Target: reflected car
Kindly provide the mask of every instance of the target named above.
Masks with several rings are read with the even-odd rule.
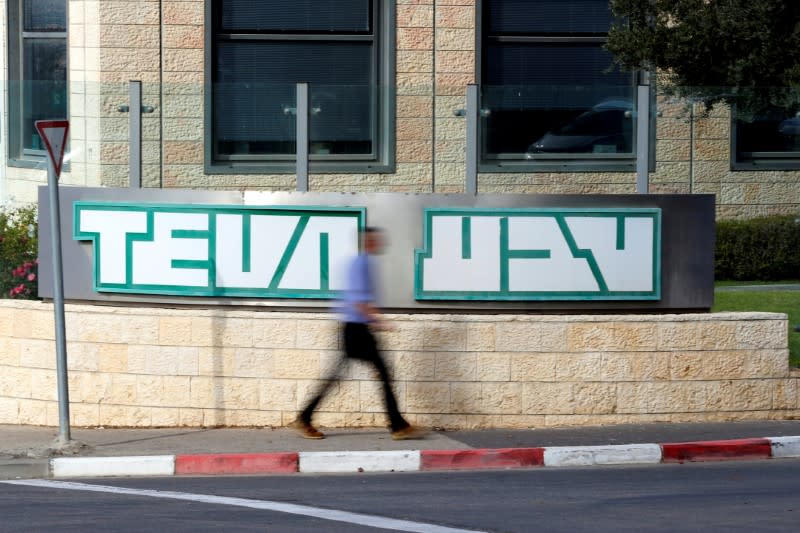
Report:
[[[778,129],[779,133],[786,136],[795,136],[800,135],[800,117],[795,116],[784,120],[779,123]]]
[[[622,153],[631,151],[632,117],[633,106],[629,100],[613,99],[598,103],[589,110],[579,115],[556,130],[548,132],[526,149],[526,159],[534,159],[538,153]]]

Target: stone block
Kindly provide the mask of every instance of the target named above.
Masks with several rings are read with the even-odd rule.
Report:
[[[259,409],[260,396],[259,385],[259,380],[243,378],[225,378],[215,383],[215,393],[216,395],[214,407],[230,409],[249,409],[254,410]]]
[[[283,379],[316,379],[320,374],[320,362],[319,351],[315,350],[295,350],[279,349],[273,351],[272,357],[274,361],[274,370],[273,377]]]
[[[420,4],[399,4],[396,9],[397,15],[397,28],[411,28],[415,27],[422,28],[430,28],[433,26],[434,8],[432,5]]]
[[[37,368],[54,369],[56,366],[56,350],[54,341],[40,340],[32,340],[22,339],[17,342],[19,349],[19,361],[20,365],[31,368]],[[77,343],[71,343],[73,346]]]
[[[238,318],[226,318],[219,324],[219,328],[221,341],[222,346],[229,347],[252,347],[254,335],[253,333],[254,325],[254,321],[250,319]]]
[[[396,100],[396,114],[398,118],[421,118],[430,117],[432,113],[433,103],[430,96],[410,95],[399,95]]]
[[[203,410],[194,408],[179,408],[179,414],[180,426],[189,427],[201,427],[203,424]]]
[[[590,381],[599,380],[602,375],[603,354],[599,353],[579,353],[577,354],[561,354],[557,357],[555,365],[555,379],[558,381]]]
[[[533,414],[537,415],[554,414],[568,414],[573,412],[574,402],[571,383],[529,382],[522,384],[522,414]]]
[[[481,383],[452,383],[450,389],[450,403],[448,413],[479,413],[483,412],[481,401]]]
[[[428,73],[432,72],[433,68],[433,55],[431,51],[427,50],[400,50],[397,54],[397,72],[405,72]]]
[[[291,411],[305,407],[298,404],[297,386],[297,382],[293,380],[285,380],[270,379],[266,380],[262,380],[259,385],[259,408],[267,411],[282,410],[287,410]]]
[[[510,353],[511,363],[510,373],[512,381],[526,382],[535,381],[552,381],[555,379],[556,367],[559,355],[555,354],[533,353]]]
[[[716,355],[700,352],[675,352],[670,355],[670,366],[671,378],[674,380],[694,380],[706,378],[707,359]]]
[[[573,323],[568,326],[568,345],[569,351],[631,351],[652,350],[656,348],[657,338],[657,326],[652,323],[599,322],[599,323],[590,322],[588,323]]]
[[[781,410],[790,410],[797,409],[800,396],[798,394],[798,380],[791,378],[789,379],[777,379],[771,380],[772,386],[772,409]]]
[[[151,427],[157,428],[159,427],[172,428],[181,426],[181,408],[169,408],[155,407],[151,409]]]
[[[41,311],[34,311],[29,315],[30,321],[31,337],[36,339],[55,340],[55,322],[53,312]]]
[[[161,376],[141,375],[137,376],[136,395],[139,403],[149,406],[160,406],[165,399],[164,390],[164,378]]]
[[[473,29],[469,28],[445,28],[436,28],[435,44],[438,51],[454,50],[465,51],[473,51],[475,48],[475,34]]]
[[[418,413],[444,413],[449,406],[450,398],[450,386],[446,383],[418,382],[408,382],[406,385],[406,407],[409,412]]]
[[[21,423],[19,418],[20,400],[13,398],[8,398],[0,397],[0,423],[7,424],[17,424]]]
[[[704,322],[702,328],[700,328],[700,347],[704,350],[731,350],[736,349],[737,345],[737,328],[735,322],[712,321]]]
[[[466,324],[450,322],[440,322],[438,323],[426,323],[423,328],[422,336],[423,340],[423,347],[425,350],[446,351],[466,351],[467,331]]]
[[[32,390],[38,397],[46,393],[42,388],[41,381],[43,376],[50,374],[54,375],[53,371],[37,369],[7,367],[0,369],[0,397],[27,398],[32,398]],[[37,385],[35,391],[33,388],[33,380],[34,373],[37,377]]]
[[[271,351],[262,349],[250,348],[239,348],[234,350],[234,375],[238,377],[267,378],[273,375],[275,367],[275,361],[273,360]]]
[[[788,341],[786,320],[754,320],[750,321],[742,321],[738,322],[736,333],[736,338],[737,346],[741,349],[757,349],[761,348],[772,349],[777,349],[786,348]]]
[[[192,407],[191,400],[191,376],[165,376],[162,378],[163,384],[163,400],[158,403],[171,407]]]
[[[262,320],[256,320],[253,326],[253,345],[258,348],[294,348],[298,337],[297,326],[297,321],[289,319],[273,319],[267,318]]]
[[[698,350],[701,344],[700,335],[701,324],[687,321],[680,321],[678,322],[664,322],[657,325],[658,333],[658,338],[657,349],[662,351],[685,350]]]
[[[192,337],[193,330],[191,317],[177,317],[163,316],[159,318],[159,345],[166,345],[190,346],[194,344]]]
[[[433,50],[434,40],[433,29],[429,27],[399,27],[397,30],[397,50]]]
[[[487,383],[485,382],[480,384],[481,395],[481,406],[480,410],[475,412],[506,415],[511,414],[520,414],[522,411],[523,385],[519,383]]]
[[[445,382],[464,381],[474,381],[477,376],[477,355],[474,353],[445,352],[445,353],[435,353],[435,377],[437,381]]]
[[[475,29],[475,13],[474,2],[465,2],[461,5],[438,5],[436,8],[436,28],[450,28]]]
[[[11,366],[15,367],[20,365],[21,343],[20,339],[4,337],[0,334],[0,366]],[[4,318],[0,317],[0,321]]]
[[[137,376],[124,374],[114,374],[112,377],[111,390],[109,400],[111,404],[131,405],[137,403]]]
[[[511,355],[507,353],[477,353],[477,379],[480,381],[509,381],[511,378]]]
[[[617,407],[617,385],[613,383],[581,382],[573,383],[572,394],[574,401],[574,412],[577,414],[610,414],[615,412]]]
[[[79,427],[90,427],[99,425],[100,411],[100,406],[96,404],[77,404],[70,409],[70,416],[72,424]]]
[[[204,3],[195,1],[171,0],[163,0],[162,19],[164,25],[185,25],[202,27],[204,22]]]
[[[326,395],[320,404],[320,410],[324,411],[339,412],[358,412],[360,409],[360,383],[355,381],[339,381],[331,387]]]
[[[391,366],[393,378],[399,381],[424,381],[433,380],[435,376],[437,360],[437,355],[433,353],[417,351],[419,352],[391,352],[387,354],[387,361]]]
[[[14,422],[2,422],[5,423],[10,423],[27,425],[42,426],[47,425],[47,421],[46,402],[35,400],[18,400],[18,419]],[[5,420],[2,412],[3,406],[2,399],[0,399],[0,420]],[[71,417],[73,424],[74,422],[74,417]]]
[[[497,351],[510,352],[535,352],[544,351],[541,346],[542,335],[541,334],[541,325],[529,322],[515,322],[512,321],[496,324],[495,342]]]
[[[296,347],[302,349],[335,350],[340,348],[340,336],[339,325],[333,320],[297,320],[297,332]]]

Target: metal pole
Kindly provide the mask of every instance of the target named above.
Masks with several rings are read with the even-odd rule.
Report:
[[[131,80],[129,84],[129,188],[136,189],[141,188],[142,176],[142,82]]]
[[[58,402],[59,408],[59,429],[58,442],[63,446],[71,441],[70,427],[69,400],[67,369],[67,358],[63,286],[63,266],[61,248],[61,236],[58,180],[52,158],[48,158],[48,188],[50,208],[50,227],[53,264],[54,303],[57,369]]]
[[[637,136],[636,174],[637,172],[636,192],[640,194],[649,194],[649,157],[650,149],[649,142],[650,96],[649,77],[646,73],[642,73],[637,93],[637,122],[636,126]]]
[[[479,89],[477,84],[468,84],[467,89],[466,130],[466,173],[465,194],[477,195],[478,151],[478,129],[479,107]]]
[[[308,174],[309,168],[309,87],[308,83],[298,83],[296,87],[296,158],[297,180],[297,191],[307,192],[309,189]]]

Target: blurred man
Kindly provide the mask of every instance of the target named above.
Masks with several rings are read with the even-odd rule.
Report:
[[[422,437],[422,432],[410,425],[399,411],[391,384],[391,380],[386,366],[379,352],[373,330],[389,329],[376,303],[375,270],[372,256],[381,253],[385,245],[384,233],[379,228],[367,227],[361,232],[362,252],[352,259],[347,269],[347,281],[340,308],[345,355],[318,393],[290,426],[298,430],[305,439],[321,439],[325,436],[311,424],[313,412],[336,379],[344,362],[351,359],[361,360],[373,365],[378,372],[383,383],[384,401],[390,424],[391,435],[394,440],[402,440]]]

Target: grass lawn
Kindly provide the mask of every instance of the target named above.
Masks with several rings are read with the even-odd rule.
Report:
[[[766,285],[763,290],[751,291],[715,291],[715,299],[712,311],[716,312],[731,311],[749,311],[787,313],[789,320],[789,337],[790,365],[794,367],[800,367],[800,333],[794,331],[794,326],[800,324],[800,291],[781,291],[769,290]]]

